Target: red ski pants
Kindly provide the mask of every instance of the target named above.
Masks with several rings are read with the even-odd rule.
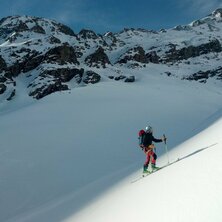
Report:
[[[157,155],[155,154],[153,150],[150,150],[146,152],[146,160],[144,164],[145,167],[149,167],[148,166],[151,158],[151,163],[154,164],[156,164]]]

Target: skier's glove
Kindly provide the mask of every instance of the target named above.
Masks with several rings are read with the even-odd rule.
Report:
[[[167,138],[165,136],[164,138],[163,136],[162,141],[166,143]]]

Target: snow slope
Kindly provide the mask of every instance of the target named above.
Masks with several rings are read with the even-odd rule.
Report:
[[[158,221],[156,222],[169,221],[173,222],[200,221],[204,222],[213,221],[218,222],[222,220],[221,210],[222,202],[222,194],[221,190],[222,182],[221,178],[222,174],[221,161],[222,152],[221,147],[222,142],[220,133],[222,129],[222,117],[217,122],[207,129],[183,144],[175,148],[170,154],[171,157],[184,157],[183,159],[171,166],[142,179],[135,183],[130,183],[131,179],[140,173],[139,171],[132,176],[128,177],[124,181],[113,188],[103,196],[84,210],[64,221],[68,222],[81,221],[87,222],[90,221],[105,222],[118,221]],[[160,161],[164,162],[162,157]]]
[[[208,221],[214,217],[214,221],[220,221],[220,215],[213,215],[221,205],[220,176],[220,148],[219,133],[221,120],[211,129],[186,142],[177,148],[174,147],[202,130],[221,117],[221,95],[220,87],[216,85],[193,83],[163,76],[156,75],[155,66],[152,73],[148,76],[140,70],[137,74],[138,78],[134,84],[103,82],[96,85],[80,88],[67,92],[56,93],[35,103],[27,97],[17,98],[10,102],[10,106],[4,107],[0,114],[0,132],[1,138],[0,147],[0,221],[14,222],[25,221],[35,222],[86,221],[110,221],[110,215],[114,221],[146,221],[149,213],[151,219],[155,217],[160,221],[164,217],[164,221],[185,221],[188,217],[193,218],[197,221]],[[184,159],[176,164],[134,184],[129,183],[140,174],[145,156],[137,146],[137,131],[149,124],[153,125],[156,137],[161,137],[164,132],[168,138],[168,145],[172,152],[169,157],[173,160],[192,154],[199,150],[209,146],[210,148]],[[159,143],[157,151],[160,157],[164,153],[164,145]],[[159,166],[166,163],[166,157],[162,156],[158,161]],[[201,216],[200,212],[204,212],[203,216],[204,220],[200,220]],[[210,205],[212,210],[206,210]],[[200,211],[196,212],[197,206]]]

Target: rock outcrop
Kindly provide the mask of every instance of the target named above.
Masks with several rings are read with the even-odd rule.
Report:
[[[107,63],[108,64],[111,64],[109,59],[107,55],[102,47],[99,47],[94,53],[89,55],[89,56],[86,57],[85,62],[89,67],[94,67],[101,68],[99,67],[106,68]]]

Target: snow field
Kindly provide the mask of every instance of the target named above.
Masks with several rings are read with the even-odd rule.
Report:
[[[187,204],[196,208],[199,203],[204,211],[211,204],[220,206],[220,202],[212,203],[217,194],[211,193],[207,202],[200,198],[203,194],[203,190],[198,191],[199,185],[206,192],[212,189],[217,193],[220,180],[212,174],[211,180],[201,173],[209,172],[208,167],[213,166],[219,157],[218,144],[171,166],[132,185],[131,180],[140,174],[145,157],[137,145],[137,131],[150,123],[154,128],[155,137],[160,137],[165,133],[168,138],[168,149],[174,148],[169,158],[174,159],[187,155],[218,142],[211,134],[210,138],[202,143],[192,141],[175,149],[177,145],[206,128],[220,116],[221,105],[217,102],[222,100],[219,87],[215,86],[184,82],[176,79],[165,77],[160,78],[153,68],[153,73],[148,76],[144,73],[137,73],[137,81],[133,84],[102,82],[96,85],[74,89],[68,92],[56,93],[34,103],[26,97],[19,98],[3,109],[0,118],[1,127],[0,172],[0,194],[2,201],[0,205],[0,220],[10,222],[33,222],[88,221],[110,221],[109,217],[112,213],[112,219],[118,222],[124,218],[129,221],[145,221],[149,211],[149,218],[155,218],[160,221],[168,215],[169,221],[185,221],[189,215],[196,219],[200,219],[200,214],[194,213],[187,215],[191,208],[187,208]],[[157,152],[159,156],[165,153],[164,144],[157,144]],[[163,156],[157,160],[159,165],[166,163],[166,157]],[[213,218],[214,208],[211,209],[205,218]],[[203,155],[211,150],[215,150],[209,156]],[[192,160],[198,157],[195,165]],[[152,191],[145,196],[146,190]],[[194,203],[190,200],[194,194]],[[211,181],[219,182],[212,185]],[[209,159],[209,164],[203,164]],[[219,192],[217,200],[221,198]],[[164,196],[166,190],[170,191]],[[152,201],[153,205],[148,204]]]

